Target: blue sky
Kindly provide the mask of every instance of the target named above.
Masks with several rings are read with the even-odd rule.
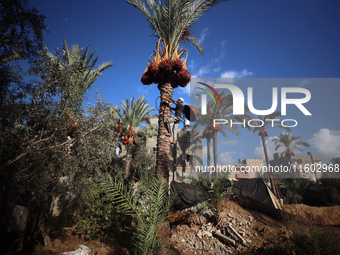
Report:
[[[244,78],[339,78],[340,62],[340,2],[332,0],[235,0],[219,4],[203,15],[195,26],[193,31],[199,39],[205,51],[203,57],[192,45],[181,45],[189,50],[188,69],[192,76],[198,78],[221,77]],[[77,44],[83,47],[90,43],[90,50],[97,49],[96,53],[100,55],[99,62],[112,61],[114,66],[104,72],[100,78],[93,85],[102,95],[107,102],[117,105],[127,97],[144,95],[153,107],[159,92],[156,85],[145,86],[140,83],[141,76],[146,67],[148,59],[154,49],[155,38],[151,36],[152,32],[144,16],[138,11],[123,0],[61,0],[55,1],[31,0],[30,4],[36,7],[46,18],[49,33],[45,35],[45,43],[51,52],[55,47],[61,47],[63,38],[67,39],[68,45]],[[338,111],[340,105],[337,100],[340,90],[339,86],[327,87],[312,88],[312,99],[309,105],[314,118],[304,120],[306,125],[293,130],[294,134],[311,143],[311,148],[304,149],[304,153],[323,154],[327,162],[330,157],[340,156],[340,124]],[[220,139],[220,163],[236,163],[237,159],[262,157],[261,145],[259,137],[247,131],[242,131],[240,138],[231,134],[228,140]],[[174,90],[174,98],[183,97],[188,104],[190,97],[188,88]],[[269,140],[283,131],[273,129],[269,135]],[[94,89],[90,89],[87,94],[90,98],[94,93]],[[270,145],[270,151],[274,153],[274,147]],[[329,109],[328,114],[324,114],[325,109]],[[321,104],[323,109],[319,109]],[[314,116],[319,116],[322,120]]]

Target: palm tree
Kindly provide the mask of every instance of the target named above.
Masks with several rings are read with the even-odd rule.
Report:
[[[288,133],[284,132],[277,137],[279,138],[275,138],[272,140],[274,143],[275,146],[276,144],[275,150],[277,150],[282,147],[285,149],[285,153],[291,160],[291,156],[293,156],[295,155],[293,151],[294,150],[298,150],[302,152],[303,151],[300,146],[310,147],[309,143],[302,141],[296,141],[301,137],[299,136],[292,136],[292,133],[290,132]]]
[[[19,82],[23,80],[22,76],[18,73],[18,71],[14,69],[14,66],[7,66],[7,68],[5,68],[6,65],[13,61],[21,60],[25,58],[16,52],[11,52],[13,53],[3,56],[1,56],[0,61],[0,65],[1,69],[5,69],[0,71],[5,72],[1,74],[4,75],[8,76],[7,77]]]
[[[335,165],[340,165],[340,157],[334,157],[330,159],[330,162]]]
[[[80,83],[77,79],[73,85],[72,90],[68,90],[68,97],[72,96],[73,97],[78,99],[82,97],[84,94],[99,77],[103,71],[107,69],[112,66],[111,62],[105,62],[103,63],[95,69],[94,68],[99,58],[99,55],[93,59],[96,49],[89,54],[89,45],[87,45],[85,49],[79,47],[79,45],[72,45],[71,49],[70,51],[65,38],[63,39],[63,43],[62,60],[59,65],[59,69],[64,71],[67,74],[68,71],[73,68],[77,68],[81,76]],[[51,53],[49,51],[47,54],[52,61],[58,58]]]
[[[220,92],[220,97],[222,102],[222,106],[215,104],[213,100],[208,102],[207,111],[210,111],[205,115],[199,115],[197,123],[194,125],[200,125],[206,128],[203,131],[202,137],[207,139],[208,165],[210,167],[210,139],[214,140],[213,141],[213,146],[214,164],[216,170],[217,168],[218,161],[217,140],[217,135],[219,131],[227,140],[228,138],[226,131],[232,132],[237,135],[241,135],[239,134],[237,125],[229,125],[232,122],[241,122],[250,118],[248,115],[232,115],[233,107],[233,98],[231,93],[225,94]],[[214,119],[225,119],[229,124],[216,124],[214,128]],[[209,179],[211,179],[211,176],[209,172]],[[216,101],[218,96],[215,96]]]
[[[258,127],[254,127],[253,129],[254,133],[257,131],[259,131],[258,135],[261,136],[264,153],[267,167],[269,164],[269,157],[266,142],[266,138],[268,135],[267,128],[270,127],[276,127],[283,128],[289,131],[290,129],[283,126],[282,126],[280,122],[277,122],[274,124],[273,125],[274,121],[269,121],[275,119],[276,117],[281,116],[281,112],[279,111],[275,111],[275,112],[269,115],[259,116],[258,117],[262,125],[258,125]]]
[[[275,119],[276,117],[281,116],[281,112],[279,111],[275,111],[275,112],[269,115],[265,115],[259,116],[258,117],[261,123],[260,123],[259,127],[254,127],[253,129],[254,133],[257,131],[259,131],[258,135],[261,136],[264,153],[265,157],[266,165],[268,168],[270,163],[266,141],[266,137],[268,136],[267,128],[270,127],[276,127],[283,128],[289,131],[290,129],[285,127],[280,124],[282,123],[278,123],[272,124],[275,122],[273,121],[269,121]],[[270,181],[273,191],[276,196],[279,196],[278,190],[276,185],[272,177],[270,177]]]
[[[141,79],[142,83],[146,85],[154,83],[158,84],[158,88],[161,96],[171,99],[173,95],[173,89],[179,86],[184,87],[189,83],[191,77],[186,67],[186,59],[181,58],[188,51],[184,50],[178,50],[180,43],[187,41],[191,42],[202,54],[203,50],[199,42],[193,35],[191,31],[191,27],[198,19],[202,14],[216,4],[224,0],[166,0],[164,4],[162,1],[147,0],[147,5],[141,0],[125,0],[140,11],[145,15],[153,30],[155,35],[159,40],[156,46],[156,50],[151,56],[153,59],[149,64]],[[157,148],[156,173],[164,178],[169,179],[169,164],[170,138],[166,136],[167,131],[165,126],[165,122],[171,115],[170,106],[163,98],[159,109],[159,128],[157,140]]]
[[[137,135],[135,131],[137,127],[141,126],[143,124],[148,122],[149,118],[149,113],[156,109],[152,107],[150,108],[148,103],[147,105],[147,100],[142,96],[135,101],[134,96],[129,101],[126,97],[126,100],[121,102],[122,112],[120,115],[120,122],[125,126],[125,133],[121,132],[123,138],[122,142],[126,149],[126,160],[124,173],[124,177],[126,180],[129,176],[130,161],[131,161],[130,155],[132,146],[137,143]]]

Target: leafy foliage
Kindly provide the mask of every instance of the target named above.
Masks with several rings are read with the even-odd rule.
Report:
[[[78,233],[83,236],[88,236],[92,239],[95,239],[99,237],[112,237],[115,232],[121,228],[123,228],[125,224],[131,224],[131,218],[127,217],[123,214],[117,213],[117,209],[116,209],[111,197],[110,197],[104,192],[100,188],[96,187],[91,192],[87,198],[85,206],[83,213],[79,216],[77,224],[78,225],[77,230]]]
[[[321,230],[312,225],[306,228],[307,227],[302,228],[301,226],[297,228],[293,231],[293,236],[292,240],[296,247],[298,254],[305,255],[326,255],[337,254],[338,249],[339,247],[337,235],[332,230],[328,228],[324,228]]]
[[[168,196],[166,187],[165,180],[149,175],[142,175],[135,189],[131,186],[120,177],[113,178],[109,175],[101,176],[100,183],[102,188],[112,200],[117,211],[126,215],[134,217],[138,227],[137,232],[134,237],[135,246],[138,254],[155,254],[161,245],[157,239],[157,236],[163,223],[166,218],[172,202],[171,196]]]
[[[231,193],[231,190],[232,184],[228,179],[224,178],[214,178],[210,182],[208,178],[204,178],[200,179],[190,178],[190,182],[206,191],[209,195],[212,203],[213,208],[217,214],[219,212],[221,208],[221,201],[223,197]]]
[[[169,54],[171,58],[176,53],[179,43],[186,41],[186,40],[190,42],[203,54],[203,50],[198,40],[191,32],[189,28],[197,22],[200,16],[216,4],[224,0],[168,0],[163,4],[161,0],[157,3],[154,1],[147,1],[148,7],[145,5],[144,1],[138,0],[125,0],[129,3],[143,13],[147,19],[155,33],[155,37],[161,38],[165,40],[165,44],[169,46]]]
[[[291,132],[287,133],[285,132],[281,134],[280,134],[278,138],[273,139],[274,145],[276,145],[275,150],[280,149],[278,148],[282,147],[286,150],[286,154],[291,155],[292,155],[293,151],[294,150],[298,150],[302,152],[303,150],[299,147],[302,146],[308,147],[310,146],[307,142],[301,141],[296,141],[301,137],[299,136],[292,136],[292,134]]]
[[[43,45],[43,34],[47,29],[46,25],[44,24],[45,16],[41,15],[35,7],[29,7],[28,1],[24,0],[2,0],[0,3],[0,65],[10,60],[19,59],[31,59],[37,56]]]
[[[56,50],[56,56],[49,52],[47,52],[47,56],[49,57],[51,61],[59,65],[54,67],[58,72],[63,73],[62,77],[67,77],[74,84],[66,91],[67,97],[72,97],[77,99],[82,98],[84,94],[99,77],[105,70],[112,66],[111,62],[105,62],[95,69],[94,68],[100,56],[98,56],[92,59],[95,53],[95,49],[93,52],[89,53],[89,45],[87,45],[85,49],[82,48],[78,45],[73,45],[70,51],[65,38],[63,42],[62,52]],[[75,72],[77,73],[77,77],[69,76]]]
[[[283,181],[285,182],[280,182],[279,187],[280,194],[281,194],[285,202],[290,204],[295,203],[300,203],[303,199],[303,197],[309,185],[311,185],[311,181],[307,179],[291,178],[293,179],[287,179]]]

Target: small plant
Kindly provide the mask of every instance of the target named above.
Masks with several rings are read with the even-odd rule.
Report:
[[[201,188],[206,191],[209,195],[212,203],[212,209],[218,214],[221,208],[221,204],[223,197],[231,192],[231,186],[230,182],[226,179],[222,178],[216,178],[209,181],[208,178],[198,179],[191,178],[190,181],[193,184]]]

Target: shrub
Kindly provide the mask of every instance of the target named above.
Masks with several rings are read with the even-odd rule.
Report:
[[[82,215],[78,217],[77,228],[76,227],[77,233],[81,236],[85,236],[91,239],[95,239],[99,237],[105,237],[103,238],[113,237],[113,233],[117,232],[121,228],[126,224],[130,224],[132,219],[122,214],[117,213],[113,199],[109,196],[101,189],[97,187],[98,188],[93,189],[87,199],[84,210]]]
[[[307,226],[309,227],[304,226],[304,228],[300,227],[294,229],[293,234],[292,241],[296,246],[297,254],[306,255],[330,255],[337,254],[338,248],[338,243],[339,241],[336,234],[330,229],[325,227],[321,228],[317,228],[312,225]]]

